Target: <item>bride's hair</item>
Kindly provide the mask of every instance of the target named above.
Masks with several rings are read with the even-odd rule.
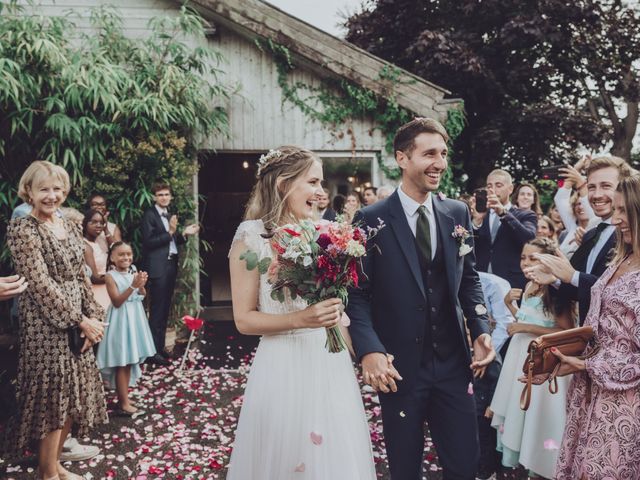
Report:
[[[244,220],[251,220],[261,219],[269,230],[279,223],[288,214],[287,207],[287,199],[291,192],[291,187],[295,180],[306,173],[314,162],[321,162],[319,158],[311,151],[295,146],[281,146],[274,150],[271,150],[260,158],[256,175],[257,181],[252,191],[245,213]]]

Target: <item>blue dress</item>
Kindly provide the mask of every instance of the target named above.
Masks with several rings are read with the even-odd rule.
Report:
[[[106,320],[109,324],[106,328],[104,338],[99,344],[97,359],[98,366],[103,376],[109,383],[111,387],[115,389],[115,367],[131,366],[130,386],[134,386],[141,374],[140,364],[148,357],[155,355],[156,351],[145,311],[142,302],[144,296],[139,294],[137,288],[120,307],[116,308],[112,305],[108,308]],[[121,293],[129,287],[133,280],[133,273],[123,273],[111,270],[106,273],[111,276],[115,282],[119,293]]]
[[[531,404],[526,412],[520,409],[520,397],[524,384],[517,380],[523,373],[523,365],[525,361],[529,344],[537,335],[522,332],[514,335],[505,357],[502,369],[490,407],[493,412],[492,426],[497,429],[497,448],[502,454],[502,464],[507,467],[516,467],[521,464],[532,472],[545,478],[552,478],[564,429],[565,419],[566,395],[570,376],[558,377],[558,393],[551,394],[546,383],[532,388]],[[515,316],[517,322],[552,328],[556,326],[553,316],[544,311],[542,297],[530,296],[523,299],[522,303]]]

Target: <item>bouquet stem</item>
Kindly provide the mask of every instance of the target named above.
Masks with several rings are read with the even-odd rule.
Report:
[[[337,353],[347,349],[347,346],[343,336],[340,330],[339,325],[334,325],[336,326],[326,328],[327,338],[325,346],[330,353]]]

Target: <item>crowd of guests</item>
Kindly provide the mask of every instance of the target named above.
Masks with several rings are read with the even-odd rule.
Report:
[[[16,452],[35,447],[38,453],[38,478],[59,480],[84,478],[65,470],[61,461],[87,460],[99,453],[98,447],[80,444],[70,433],[86,437],[96,425],[108,421],[104,387],[113,387],[118,395],[114,415],[132,417],[138,410],[129,397],[129,390],[141,375],[140,364],[146,361],[167,365],[169,353],[165,349],[165,332],[177,273],[178,245],[199,231],[198,225],[188,225],[179,233],[177,216],[168,212],[172,198],[170,185],[160,183],[153,187],[155,205],[145,212],[141,221],[143,265],[140,271],[133,264],[133,249],[122,238],[122,230],[110,221],[106,197],[97,193],[87,199],[85,214],[63,206],[70,191],[69,176],[63,168],[45,161],[35,161],[25,171],[19,183],[18,194],[24,202],[15,209],[7,233],[7,240],[16,275],[0,279],[0,300],[16,298],[14,311],[19,323],[19,355],[16,391],[17,411],[8,421],[1,446],[3,451]],[[148,294],[150,314],[148,320],[142,301]]]
[[[533,183],[515,184],[509,172],[498,168],[488,174],[484,188],[461,198],[469,207],[476,264],[491,321],[493,346],[500,355],[474,387],[480,429],[481,457],[477,478],[493,478],[500,462],[507,468],[526,467],[531,478],[586,479],[607,478],[640,479],[640,336],[640,302],[636,293],[640,286],[640,176],[622,159],[609,156],[586,158],[561,170],[562,181],[546,214],[541,207],[538,191]],[[71,188],[66,170],[45,161],[33,162],[19,182],[19,196],[25,202],[16,208],[6,236],[17,275],[0,278],[0,301],[18,297],[20,355],[17,386],[19,410],[7,427],[12,450],[38,445],[39,479],[80,479],[61,466],[61,452],[76,461],[97,454],[95,447],[83,446],[67,438],[70,432],[85,436],[96,425],[107,421],[104,385],[117,390],[117,415],[131,416],[138,411],[128,392],[141,374],[140,364],[146,360],[166,365],[165,333],[177,272],[178,246],[200,230],[196,224],[179,229],[177,216],[169,213],[172,196],[169,184],[157,184],[153,189],[155,204],[144,213],[140,225],[144,258],[140,270],[133,263],[133,251],[117,225],[111,222],[106,198],[98,193],[87,198],[85,214],[63,206]],[[556,394],[543,387],[534,388],[529,410],[520,410],[521,375],[529,341],[540,335],[567,329],[586,324],[595,329],[598,350],[587,358],[558,356],[561,366]],[[386,186],[330,197],[328,189],[318,197],[319,218],[334,220],[338,214],[351,221],[358,210],[390,197],[395,189]],[[79,351],[73,351],[71,337],[77,333],[83,341]],[[149,319],[142,303],[148,295]]]

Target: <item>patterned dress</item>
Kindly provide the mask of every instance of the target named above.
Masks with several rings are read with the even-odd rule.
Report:
[[[575,374],[569,389],[567,401],[567,419],[556,471],[556,478],[562,480],[598,480],[602,479],[633,480],[640,479],[640,298],[640,271],[629,272],[608,284],[618,266],[614,265],[609,268],[592,288],[591,305],[585,323],[593,327],[601,350],[591,358],[586,360],[586,371]]]
[[[69,349],[67,329],[80,323],[83,315],[103,320],[104,312],[94,299],[91,290],[85,283],[84,262],[84,243],[79,228],[69,220],[63,220],[67,235],[67,239],[59,240],[47,226],[32,216],[12,220],[7,233],[7,239],[17,273],[25,277],[29,284],[27,289],[19,298],[19,341],[20,349],[17,385],[18,415],[10,421],[7,430],[7,448],[18,451],[28,446],[31,441],[43,439],[49,432],[62,428],[69,417],[79,428],[79,437],[85,436],[94,425],[107,422],[106,405],[103,388],[92,348],[77,358]]]

